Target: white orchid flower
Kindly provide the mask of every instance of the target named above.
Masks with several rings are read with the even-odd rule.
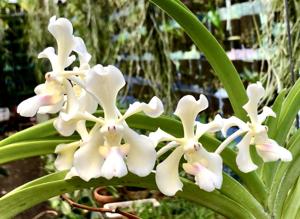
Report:
[[[266,118],[269,116],[275,117],[276,115],[271,108],[265,106],[259,115],[257,110],[260,99],[265,95],[265,91],[261,83],[257,82],[256,84],[250,84],[247,89],[247,93],[249,100],[243,107],[247,113],[251,121],[246,123],[235,117],[228,118],[223,129],[223,134],[226,134],[228,128],[232,126],[238,126],[240,130],[228,137],[226,141],[228,142],[235,139],[239,135],[245,134],[241,141],[237,145],[238,151],[239,149],[236,161],[239,169],[244,172],[249,172],[257,169],[257,165],[254,164],[251,158],[250,151],[250,145],[255,145],[258,155],[262,158],[264,162],[276,161],[277,160],[288,161],[292,161],[292,154],[286,149],[278,145],[277,142],[269,138],[267,132],[268,131],[267,126],[261,124],[266,120]]]
[[[175,150],[162,162],[156,167],[156,183],[160,191],[164,194],[170,196],[174,195],[177,191],[182,189],[183,184],[180,180],[178,170],[180,161],[183,155],[186,161],[183,165],[183,169],[189,174],[194,175],[196,183],[201,189],[208,191],[212,191],[216,188],[221,188],[222,180],[222,159],[218,154],[209,152],[199,143],[199,139],[204,133],[211,132],[215,132],[221,129],[222,125],[222,120],[220,116],[216,116],[215,120],[207,124],[203,124],[195,121],[198,114],[209,106],[207,98],[203,95],[201,95],[198,101],[192,95],[187,95],[180,99],[174,114],[180,118],[184,129],[184,138],[177,138],[159,129],[155,132],[151,133],[149,136],[156,145],[160,142],[164,141],[168,141],[170,142],[158,151],[158,156],[160,156],[175,146]]]
[[[18,107],[17,111],[21,116],[31,117],[38,113],[56,113],[60,111],[65,101],[65,95],[71,92],[67,88],[70,83],[67,79],[74,79],[75,76],[85,74],[89,67],[88,63],[91,57],[87,51],[83,41],[80,37],[73,36],[73,28],[71,22],[65,18],[57,18],[54,16],[50,18],[48,28],[49,32],[53,35],[57,43],[57,54],[55,53],[55,49],[52,47],[48,47],[38,55],[38,58],[48,58],[52,67],[52,71],[47,73],[45,77],[46,81],[45,83],[37,86],[35,90],[36,96],[35,96],[23,101]],[[80,68],[76,68],[72,71],[65,71],[64,69],[72,64],[75,59],[74,55],[69,56],[73,50],[78,54],[80,62]]]
[[[88,181],[92,178],[96,178],[100,176],[110,179],[113,177],[121,177],[127,174],[129,171],[139,176],[146,176],[151,172],[155,164],[156,156],[155,146],[147,136],[141,135],[129,128],[125,121],[125,119],[134,114],[142,111],[147,115],[151,117],[158,117],[163,111],[163,106],[161,102],[157,97],[153,97],[148,104],[144,103],[136,102],[130,105],[127,111],[122,116],[116,105],[117,95],[119,91],[125,84],[125,80],[122,74],[116,67],[112,66],[104,67],[100,65],[95,65],[87,75],[86,82],[86,90],[96,98],[99,104],[103,108],[104,114],[104,118],[89,117],[84,119],[90,120],[96,123],[88,135],[74,155],[73,165],[67,177],[71,177],[76,175],[82,178],[83,180]],[[80,110],[73,114],[73,131],[75,122],[83,118]],[[69,150],[69,155],[75,151]]]

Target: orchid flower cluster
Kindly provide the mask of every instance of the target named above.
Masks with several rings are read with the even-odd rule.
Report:
[[[262,124],[268,116],[276,117],[271,108],[265,106],[259,115],[258,108],[259,102],[266,92],[260,83],[248,85],[247,92],[249,100],[243,107],[251,120],[246,123],[236,117],[224,119],[218,114],[211,122],[204,124],[196,120],[199,113],[208,108],[208,99],[202,94],[197,101],[192,95],[187,95],[181,98],[174,113],[181,120],[185,135],[180,139],[160,129],[147,135],[142,135],[130,128],[126,122],[126,118],[143,111],[149,117],[159,117],[164,111],[162,102],[158,97],[154,96],[149,103],[137,102],[130,105],[126,112],[122,114],[116,105],[118,92],[125,86],[125,78],[119,69],[111,65],[105,66],[98,64],[92,67],[88,64],[91,58],[82,39],[73,35],[73,28],[71,22],[65,18],[57,18],[55,16],[50,19],[48,30],[57,41],[57,51],[52,47],[47,48],[39,54],[37,58],[48,58],[53,70],[45,74],[45,82],[34,89],[36,95],[20,103],[17,110],[21,116],[31,117],[38,113],[60,113],[54,122],[54,126],[59,133],[64,136],[69,136],[76,132],[80,135],[80,140],[67,144],[58,144],[55,150],[57,156],[55,165],[58,170],[68,170],[66,179],[77,176],[86,181],[94,178],[103,177],[107,179],[124,176],[129,172],[142,177],[149,175],[155,167],[156,162],[160,156],[172,150],[165,160],[161,161],[156,167],[156,183],[159,189],[163,194],[171,196],[184,187],[179,176],[179,163],[183,160],[182,167],[186,174],[194,176],[196,184],[202,189],[209,192],[221,188],[223,163],[220,154],[226,147],[230,143],[241,135],[242,139],[237,145],[238,151],[236,161],[238,168],[244,172],[249,172],[258,168],[251,159],[249,150],[251,145],[254,145],[258,154],[265,162],[278,160],[287,161],[293,160],[290,152],[268,137],[266,126]],[[206,133],[214,133],[221,131],[226,136],[228,128],[236,126],[240,129],[226,138],[214,152],[208,152],[198,140]],[[104,117],[99,117],[93,115],[99,106],[104,110]],[[79,66],[70,70],[66,70],[76,60],[76,56],[72,52],[76,54],[79,60]],[[168,142],[157,151],[156,147],[163,142]],[[86,122],[93,122],[93,127],[89,129]]]

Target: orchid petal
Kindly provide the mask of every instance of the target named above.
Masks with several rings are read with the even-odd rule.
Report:
[[[124,129],[124,139],[127,144],[129,144],[130,148],[130,149],[127,155],[127,164],[129,171],[139,176],[143,177],[148,175],[153,169],[155,164],[156,158],[156,154],[155,147],[151,141],[147,136],[141,135],[140,135],[128,127]]]
[[[51,64],[53,71],[58,71],[58,69],[56,69],[57,65],[57,54],[56,56],[55,51],[53,47],[47,47],[47,48],[43,50],[43,51],[38,54],[38,58],[40,59],[41,58],[48,58]]]
[[[96,65],[96,66],[92,68],[90,72],[87,74],[86,85],[87,90],[93,94],[98,100],[104,111],[105,119],[110,120],[110,119],[115,120],[118,116],[118,111],[115,105],[118,92],[125,84],[125,80],[120,70],[115,67],[111,65],[104,67],[100,65]]]
[[[177,147],[164,161],[157,165],[156,172],[156,183],[159,190],[164,194],[168,196],[172,196],[175,195],[178,190],[182,190],[183,184],[180,179],[178,169],[180,160],[184,152],[182,147]]]
[[[38,111],[37,113],[42,114],[51,113],[49,114],[54,114],[59,112],[62,108],[65,101],[64,102],[64,98],[60,98],[62,99],[56,104],[49,106],[41,106]]]
[[[187,95],[181,98],[178,103],[174,114],[180,118],[183,125],[184,130],[184,134],[186,138],[190,138],[194,137],[194,127],[196,118],[199,113],[208,107],[208,102],[207,98],[203,95],[201,93],[199,100],[196,100],[193,96],[189,95]]]
[[[265,94],[265,90],[260,82],[255,83],[257,84],[250,84],[247,88],[248,101],[243,107],[248,114],[252,123],[254,124],[258,123],[258,115],[257,110],[259,102],[261,99]]]
[[[275,161],[279,160],[287,162],[292,160],[292,155],[290,151],[278,145],[277,142],[271,139],[267,139],[263,144],[257,144],[256,146],[256,150],[258,154],[263,160],[265,162]]]
[[[78,142],[74,142],[67,144],[61,144],[57,145],[56,150],[55,148],[55,153],[58,154],[58,155],[54,163],[56,169],[60,171],[70,169],[72,166],[74,154],[76,150],[79,146],[80,145],[80,141],[76,141]]]
[[[249,133],[247,133],[237,145],[238,150],[239,150],[236,158],[236,162],[238,167],[241,171],[246,173],[254,170],[257,169],[257,165],[255,165],[252,161],[250,153],[250,146],[252,135]]]
[[[71,136],[75,131],[76,130],[76,126],[77,120],[72,120],[69,116],[69,115],[63,112],[60,112],[59,117],[56,119],[55,119],[53,124],[55,128],[61,135],[66,136]]]
[[[99,149],[98,151],[99,146],[103,145],[104,142],[103,137],[99,132],[93,134],[87,142],[84,142],[82,146],[75,152],[74,157],[73,165],[75,168],[77,172],[79,177],[88,182],[91,178],[95,178],[100,177],[101,173],[101,167],[104,161],[104,159],[99,153]]]
[[[50,18],[50,19],[48,27],[49,32],[53,35],[57,42],[58,49],[57,62],[57,71],[61,71],[65,68],[70,64],[68,60],[70,54],[75,46],[75,38],[73,35],[73,27],[70,21],[65,18],[60,18],[56,19],[56,15]]]
[[[157,146],[159,142],[166,141],[176,141],[176,139],[178,139],[173,136],[167,133],[159,128],[154,132],[151,132],[149,135],[149,137],[155,146],[155,147]]]
[[[110,179],[114,177],[119,177],[119,178],[124,176],[128,173],[127,169],[123,156],[118,147],[114,147],[110,148],[107,156],[101,168],[101,176],[105,177],[106,179]]]
[[[223,119],[223,126],[221,130],[222,133],[225,138],[227,135],[228,129],[235,126],[240,127],[238,128],[244,131],[248,131],[249,129],[248,125],[244,122],[238,118],[234,116],[231,117],[227,119]]]
[[[208,132],[212,132],[213,133],[218,131],[221,130],[221,129],[223,125],[223,120],[221,116],[219,115],[217,115],[213,121],[207,124],[203,124],[199,122],[196,122],[196,138],[198,139],[204,134]]]
[[[80,62],[80,67],[84,67],[84,66],[88,65],[89,62],[91,58],[91,56],[87,51],[87,49],[83,40],[79,37],[75,37],[75,43],[76,45],[74,49],[73,50],[78,54]]]
[[[150,101],[148,104],[144,103],[136,102],[130,105],[128,109],[123,116],[123,119],[125,119],[131,116],[132,115],[142,111],[148,116],[155,118],[159,116],[163,113],[163,105],[161,101],[158,97],[154,96]]]
[[[263,106],[263,110],[262,113],[258,115],[258,121],[261,125],[266,119],[266,118],[270,116],[275,118],[276,116],[275,112],[269,107],[265,106],[264,108]]]
[[[209,192],[213,191],[215,188],[220,189],[222,184],[223,178],[222,174],[223,166],[222,159],[220,155],[215,153],[208,152],[205,148],[201,147],[198,150],[188,154],[185,156],[188,162],[188,163],[183,166],[186,172],[195,176],[196,184],[202,189]],[[189,166],[188,164],[192,165],[193,166]]]
[[[23,101],[18,105],[17,109],[17,113],[24,117],[33,117],[38,111],[40,107],[50,105],[53,103],[53,99],[52,96],[48,95],[37,95]]]

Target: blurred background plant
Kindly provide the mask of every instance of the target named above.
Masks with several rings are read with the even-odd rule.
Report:
[[[163,99],[168,113],[174,109],[178,99],[185,94],[191,94],[197,97],[201,92],[208,96],[210,103],[210,108],[201,119],[207,120],[216,113],[227,115],[232,113],[227,96],[206,59],[196,48],[177,23],[156,7],[145,0],[63,0],[0,0],[0,68],[1,72],[0,83],[0,107],[10,107],[12,114],[16,105],[22,100],[32,95],[34,86],[44,81],[44,73],[50,69],[50,63],[46,60],[37,60],[37,54],[47,47],[55,45],[54,39],[46,28],[51,16],[66,17],[72,21],[74,28],[75,34],[83,38],[89,51],[92,55],[91,65],[98,63],[105,65],[110,64],[117,65],[126,76],[127,85],[119,104],[124,107],[136,99],[147,100],[152,96],[156,95]],[[284,88],[290,88],[292,84],[290,73],[290,62],[287,50],[287,39],[283,1],[279,0],[270,1],[254,0],[185,0],[184,2],[197,16],[217,39],[225,50],[237,69],[245,85],[258,80],[262,81],[267,90],[266,103],[273,103],[276,94]],[[147,207],[139,207],[135,209],[145,218],[216,218],[210,211],[179,199],[161,201],[161,207],[154,209]],[[296,0],[291,0],[289,21],[291,25],[295,71],[298,76],[300,62],[299,57],[300,11],[300,2]],[[83,211],[69,211],[67,206],[58,199],[52,199],[51,204],[58,212],[62,212],[62,218],[88,218]],[[3,135],[8,135],[7,130],[14,132],[32,124],[35,120],[18,120],[12,119],[6,123],[2,123],[1,129]],[[53,171],[52,156],[42,160],[31,161],[34,167],[37,163],[42,168],[46,167],[46,171],[38,171],[38,175]],[[88,190],[79,194],[73,194],[81,202],[95,205]],[[0,177],[12,176],[15,166],[7,167],[0,169]],[[96,218],[95,214],[89,214],[89,218]],[[17,168],[22,168],[25,163],[20,163]]]

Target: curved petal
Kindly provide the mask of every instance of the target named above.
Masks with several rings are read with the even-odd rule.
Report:
[[[65,100],[64,102],[64,98],[60,98],[62,99],[56,104],[49,106],[44,106],[40,107],[37,113],[42,114],[51,113],[49,114],[54,114],[59,112],[63,107]]]
[[[251,139],[252,137],[250,133],[247,133],[237,145],[238,149],[239,150],[236,158],[236,162],[238,167],[241,171],[246,173],[254,170],[258,168],[257,167],[252,161],[250,153],[250,145]]]
[[[88,93],[84,90],[81,90],[81,94],[79,98],[79,103],[81,108],[85,108],[80,111],[87,111],[87,112],[92,114],[96,112],[98,105],[97,101],[93,98],[93,96]]]
[[[216,115],[215,119],[211,122],[206,124],[203,124],[199,122],[196,122],[196,138],[198,139],[204,134],[208,132],[214,133],[215,132],[220,131],[223,126],[223,120],[221,116],[220,115]]]
[[[243,107],[248,114],[252,123],[255,124],[258,122],[258,114],[257,110],[259,102],[261,99],[265,94],[265,90],[260,82],[258,82],[254,84],[250,84],[247,88],[248,101]]]
[[[228,129],[235,126],[240,127],[238,128],[244,131],[248,131],[249,129],[248,125],[244,122],[238,118],[234,116],[231,117],[227,119],[223,119],[223,126],[221,130],[222,133],[225,138],[227,135]]]
[[[91,58],[91,56],[88,52],[84,42],[81,37],[75,37],[75,45],[76,45],[74,49],[73,50],[78,54],[80,62],[80,66],[81,68],[87,66]]]
[[[106,179],[110,179],[114,177],[119,177],[119,178],[124,176],[128,173],[126,165],[124,161],[123,155],[121,151],[120,151],[118,147],[113,147],[111,148],[110,148],[107,156],[101,168],[101,176],[105,177]]]
[[[38,54],[38,58],[40,59],[41,58],[48,58],[51,64],[53,71],[57,71],[60,69],[57,69],[57,58],[58,60],[56,53],[55,55],[55,51],[53,47],[47,47],[47,48],[43,50],[43,51]]]
[[[196,118],[199,113],[208,107],[208,102],[207,98],[203,95],[201,93],[199,100],[196,100],[193,96],[189,95],[187,95],[181,98],[178,103],[175,111],[174,114],[180,118],[183,125],[184,130],[184,134],[186,138],[193,138],[194,136],[194,127]]]
[[[61,144],[57,145],[56,150],[55,148],[55,153],[58,154],[58,155],[54,163],[55,166],[57,170],[61,171],[63,170],[67,170],[71,168],[73,163],[74,154],[76,150],[80,145],[80,141],[76,141],[78,142],[74,142],[67,144]]]
[[[150,101],[148,104],[144,103],[136,102],[130,105],[128,109],[123,116],[123,119],[125,119],[131,116],[132,115],[142,111],[147,115],[153,118],[155,118],[159,116],[163,113],[164,110],[163,105],[161,101],[158,97],[154,96]]]
[[[195,176],[195,180],[197,185],[202,189],[209,192],[213,191],[215,188],[220,189],[222,185],[223,178],[222,174],[223,166],[222,158],[219,154],[208,152],[205,148],[201,147],[197,150],[190,154],[186,154],[186,158],[189,163],[183,166],[186,172]]]
[[[265,106],[264,108],[263,106],[263,110],[262,113],[258,115],[258,121],[261,125],[266,119],[266,118],[270,116],[275,118],[276,116],[275,112],[269,107]]]
[[[69,62],[68,59],[69,56],[76,44],[75,42],[75,38],[73,35],[73,27],[70,21],[65,18],[60,18],[56,19],[56,15],[50,18],[50,19],[48,27],[49,32],[53,35],[57,42],[58,51],[57,60],[57,66],[56,70],[61,71],[65,68],[68,67]]]
[[[256,146],[256,150],[258,154],[263,160],[265,162],[275,161],[280,160],[287,162],[292,160],[292,155],[290,151],[278,145],[277,142],[271,139],[267,139],[263,144],[257,144]]]
[[[76,128],[76,123],[79,121],[75,120],[69,119],[69,116],[65,113],[61,112],[59,115],[59,117],[55,119],[53,124],[55,128],[61,135],[66,136],[70,136],[75,132]]]
[[[92,178],[96,178],[101,176],[101,167],[104,161],[104,158],[100,155],[98,150],[101,145],[103,145],[103,136],[98,132],[97,132],[93,134],[95,135],[90,136],[90,139],[86,142],[84,142],[82,146],[75,152],[74,157],[73,166],[74,166],[79,177],[86,181],[88,181]]]
[[[184,152],[182,147],[178,147],[161,163],[157,165],[156,172],[156,177],[155,175],[157,185],[159,190],[164,194],[168,196],[172,196],[175,195],[178,190],[182,190],[183,184],[180,180],[178,171],[179,165],[180,160]]]
[[[154,132],[151,132],[149,135],[149,137],[155,146],[155,147],[157,146],[159,142],[166,141],[176,141],[176,139],[178,139],[173,136],[167,133],[159,128]]]
[[[129,171],[141,177],[146,176],[153,170],[155,164],[156,158],[156,154],[155,147],[151,141],[147,136],[141,135],[140,135],[131,129],[127,127],[128,128],[124,128],[124,138],[125,142],[129,144],[130,148],[130,149],[127,155],[127,164]]]
[[[117,95],[119,91],[125,84],[125,80],[120,70],[115,67],[111,65],[104,67],[100,65],[95,65],[87,75],[86,82],[86,86],[87,90],[93,94],[98,100],[104,111],[105,119],[110,120],[110,119],[115,120],[118,116],[118,111],[116,107],[116,101]]]
[[[18,105],[17,109],[17,113],[24,117],[33,117],[38,111],[40,107],[49,105],[53,104],[53,100],[52,96],[48,95],[37,95],[23,101]]]

